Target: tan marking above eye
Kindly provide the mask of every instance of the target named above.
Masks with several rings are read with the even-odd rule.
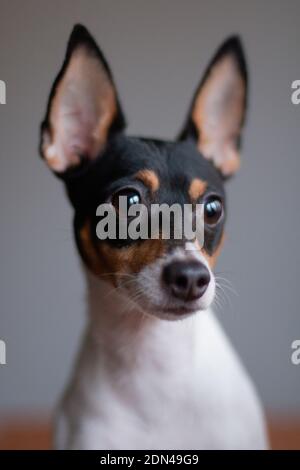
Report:
[[[144,169],[145,170],[141,170],[135,175],[136,179],[140,180],[143,183],[152,191],[150,192],[155,192],[159,189],[160,183],[159,179],[156,173],[152,170]]]
[[[199,199],[199,197],[203,195],[207,187],[207,183],[203,181],[199,178],[194,178],[191,183],[189,189],[189,195],[192,201],[195,201]]]
[[[92,272],[104,280],[110,281],[116,286],[118,277],[122,277],[122,274],[132,274],[137,273],[163,255],[165,245],[163,239],[149,239],[145,240],[140,243],[133,243],[131,246],[119,248],[114,247],[104,241],[100,241],[95,245],[93,242],[91,234],[91,224],[88,219],[79,231],[80,241],[84,259],[87,265]]]

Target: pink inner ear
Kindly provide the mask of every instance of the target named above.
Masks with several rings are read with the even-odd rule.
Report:
[[[200,138],[198,143],[199,149],[206,158],[211,159],[224,175],[228,175],[236,171],[239,166],[239,155],[236,144],[241,128],[243,118],[245,97],[245,85],[238,71],[236,62],[232,56],[229,55],[225,57],[213,67],[196,100],[193,112],[193,120],[199,131]]]
[[[116,112],[116,100],[115,91],[104,69],[98,59],[82,46],[74,52],[64,76],[58,85],[55,96],[51,105],[50,118],[50,131],[44,135],[42,148],[45,158],[53,171],[62,172],[80,163],[80,157],[84,157],[90,160],[96,158],[106,141],[108,130]]]

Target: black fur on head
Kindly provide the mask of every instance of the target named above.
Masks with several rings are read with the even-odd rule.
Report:
[[[196,179],[203,189],[196,194],[196,202],[204,202],[214,197],[222,202],[224,214],[215,227],[205,226],[205,250],[211,257],[220,244],[225,220],[225,204],[224,179],[234,173],[238,167],[241,131],[244,122],[247,98],[247,69],[241,42],[236,36],[229,38],[217,52],[208,67],[196,91],[184,126],[177,141],[171,142],[152,139],[129,137],[124,134],[125,121],[111,72],[106,60],[93,38],[83,26],[75,25],[69,41],[65,60],[51,90],[45,118],[41,126],[41,136],[40,153],[54,173],[65,182],[68,195],[75,211],[75,229],[76,237],[82,256],[86,258],[80,240],[81,229],[88,220],[92,228],[92,242],[95,246],[101,242],[95,238],[96,209],[99,204],[111,200],[112,196],[125,188],[136,190],[145,204],[158,203],[190,203],[192,186]],[[146,170],[155,181],[155,192],[138,175]],[[131,243],[127,241],[103,242],[117,249],[122,249]]]

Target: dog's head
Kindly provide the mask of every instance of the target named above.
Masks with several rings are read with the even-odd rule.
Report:
[[[223,44],[212,60],[194,96],[186,122],[178,139],[173,142],[125,136],[125,121],[112,75],[105,58],[92,37],[83,26],[77,25],[71,34],[64,63],[52,87],[45,119],[42,124],[40,150],[42,156],[52,171],[64,181],[68,195],[75,211],[74,225],[76,242],[83,261],[95,275],[120,289],[141,308],[148,313],[167,318],[178,318],[195,311],[208,308],[214,298],[215,282],[212,270],[221,246],[226,212],[224,181],[238,170],[241,133],[245,115],[247,92],[247,76],[244,56],[239,39],[233,36]],[[102,240],[96,236],[97,218],[96,211],[100,204],[107,203],[115,207],[118,215],[118,196],[125,196],[128,208],[140,202],[149,207],[154,203],[201,204],[204,209],[204,243],[202,247],[195,241],[154,238],[132,240],[130,237]]]

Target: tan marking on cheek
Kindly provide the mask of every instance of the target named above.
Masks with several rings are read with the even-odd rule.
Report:
[[[145,267],[161,257],[164,252],[164,244],[162,239],[150,239],[146,240],[141,243],[135,243],[129,247],[119,248],[115,248],[104,242],[98,242],[96,247],[92,241],[91,232],[91,225],[88,219],[79,232],[81,247],[85,261],[89,269],[96,275],[104,280],[112,282],[116,287],[118,278],[125,274],[132,274],[137,273]]]
[[[198,178],[194,178],[191,183],[189,189],[189,195],[192,201],[196,201],[200,198],[199,197],[203,195],[207,187],[207,183]]]
[[[226,237],[224,233],[223,232],[221,239],[217,248],[213,254],[211,255],[208,254],[202,247],[201,252],[205,258],[207,260],[210,267],[212,269],[215,267],[217,260],[223,247],[224,242]]]
[[[97,275],[101,275],[105,271],[105,267],[101,263],[96,249],[92,241],[90,221],[88,219],[80,230],[79,235],[80,236],[81,248],[83,252],[85,261],[92,272]]]
[[[156,173],[152,170],[151,170],[143,169],[145,170],[140,170],[135,176],[135,177],[146,185],[151,191],[152,192],[154,192],[158,190],[160,185],[159,179]]]
[[[119,274],[121,278],[123,274],[132,274],[140,272],[144,267],[150,264],[162,256],[164,251],[164,245],[162,240],[158,239],[153,240],[149,239],[144,241],[140,244],[136,243],[128,247],[120,248],[115,248],[108,244],[103,242],[99,243],[97,248],[99,255],[104,262],[104,263],[108,268],[109,272],[114,273],[114,278],[117,279]]]

